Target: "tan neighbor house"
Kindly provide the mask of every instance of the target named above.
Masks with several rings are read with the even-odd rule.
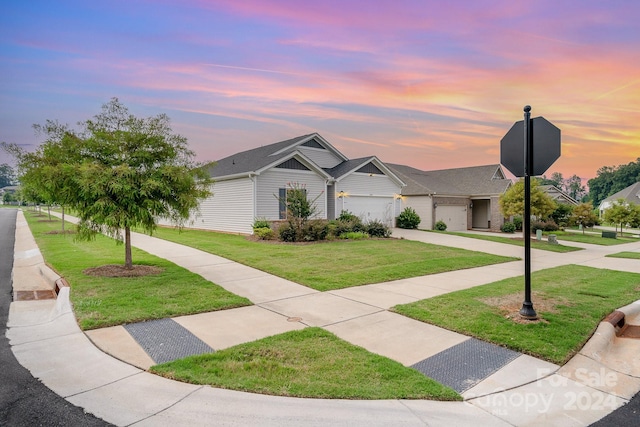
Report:
[[[446,222],[448,231],[458,231],[472,229],[499,231],[505,220],[499,210],[499,197],[511,186],[512,181],[506,178],[500,164],[430,171],[424,171],[404,165],[386,164],[406,185],[401,191],[403,207],[412,207],[421,218],[420,229],[433,229],[436,222],[440,220]]]

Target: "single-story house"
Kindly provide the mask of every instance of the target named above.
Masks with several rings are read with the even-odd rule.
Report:
[[[449,231],[456,231],[472,229],[499,231],[505,220],[499,210],[499,197],[511,186],[512,181],[506,178],[503,170],[500,164],[430,171],[425,171],[402,165],[388,164],[389,168],[407,184],[401,191],[402,207],[412,207],[421,218],[419,228],[433,229],[436,222],[443,221]]]
[[[394,210],[396,199],[406,184],[375,156],[353,159],[349,159],[318,134],[313,133],[238,153],[217,161],[209,170],[210,176],[215,180],[212,188],[213,196],[201,202],[199,213],[191,217],[185,226],[197,228],[238,233],[252,233],[252,225],[256,219],[279,220],[285,219],[286,213],[282,208],[280,200],[286,196],[286,190],[294,183],[305,187],[309,200],[315,200],[316,218],[333,219],[340,215],[342,210],[348,211],[360,217],[365,221],[379,220],[391,226],[394,218],[400,213]]]
[[[599,211],[601,218],[606,209],[610,208],[616,200],[622,199],[629,203],[640,204],[640,182],[637,182],[606,198],[600,203],[599,207]]]
[[[578,206],[579,202],[563,191],[559,189],[553,185],[541,185],[539,188],[550,196],[556,203],[574,206]]]

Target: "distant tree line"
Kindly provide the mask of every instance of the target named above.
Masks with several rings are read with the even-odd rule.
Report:
[[[589,196],[594,206],[599,206],[602,201],[608,197],[616,193],[637,182],[640,182],[640,157],[638,157],[635,162],[631,162],[625,165],[611,166],[605,166],[598,169],[596,177],[588,180],[589,192]]]

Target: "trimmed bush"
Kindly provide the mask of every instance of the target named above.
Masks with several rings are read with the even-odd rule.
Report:
[[[406,207],[400,214],[397,219],[396,223],[399,228],[410,229],[416,229],[421,221],[419,216],[412,207]]]
[[[339,221],[344,221],[348,222],[355,221],[360,221],[360,218],[354,214],[347,210],[342,210],[339,217],[336,219]]]
[[[436,222],[434,228],[438,231],[446,231],[447,227],[447,225],[444,221],[440,220]]]
[[[324,220],[310,220],[303,226],[302,233],[302,240],[307,241],[315,241],[324,240],[327,236],[329,232],[329,225],[328,221]]]
[[[522,216],[521,216],[518,215],[513,217],[513,223],[515,227],[516,230],[522,230],[523,220]]]
[[[270,222],[267,220],[263,218],[262,219],[256,218],[253,224],[253,227],[254,233],[256,229],[263,228],[270,228]]]
[[[254,228],[254,234],[263,240],[270,240],[274,238],[275,234],[275,233],[271,228],[267,227],[261,227],[257,228]]]
[[[289,223],[284,223],[278,230],[278,234],[281,240],[285,242],[293,242],[297,241],[297,233],[294,227]]]
[[[538,231],[536,230],[549,231],[555,231],[560,230],[558,226],[554,221],[550,220],[551,221],[536,221],[532,222],[531,227],[531,229],[532,233]]]
[[[388,238],[391,234],[391,230],[385,224],[380,221],[375,220],[370,222],[366,224],[366,232],[372,237]]]
[[[501,231],[505,233],[514,233],[516,229],[516,227],[514,223],[510,222],[507,222],[503,224],[501,228]]]

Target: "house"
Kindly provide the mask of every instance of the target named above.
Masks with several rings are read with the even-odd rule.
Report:
[[[349,159],[318,134],[313,133],[238,153],[220,160],[209,169],[210,176],[215,180],[212,188],[213,196],[203,201],[200,206],[200,211],[186,223],[190,227],[237,233],[252,233],[252,226],[256,218],[271,220],[285,219],[286,213],[282,208],[280,200],[286,196],[286,190],[293,182],[305,187],[308,199],[315,200],[316,218],[335,219],[343,209],[359,216],[365,221],[379,220],[391,226],[398,213],[394,209],[396,199],[405,185],[403,181],[375,156],[353,159]]]
[[[542,185],[538,187],[544,192],[548,194],[556,203],[573,206],[578,206],[579,202],[564,192],[553,185]]]
[[[637,182],[606,198],[601,202],[599,206],[599,212],[601,217],[604,213],[604,211],[613,205],[613,203],[620,199],[624,199],[627,203],[640,204],[640,182]]]
[[[476,229],[499,231],[505,220],[499,210],[499,198],[512,184],[511,180],[506,179],[504,172],[499,164],[472,167],[430,171],[425,171],[402,165],[388,164],[390,170],[407,184],[401,191],[402,210],[406,207],[412,207],[421,218],[419,228],[433,229],[436,222],[443,221],[447,224],[447,230],[454,231]]]

